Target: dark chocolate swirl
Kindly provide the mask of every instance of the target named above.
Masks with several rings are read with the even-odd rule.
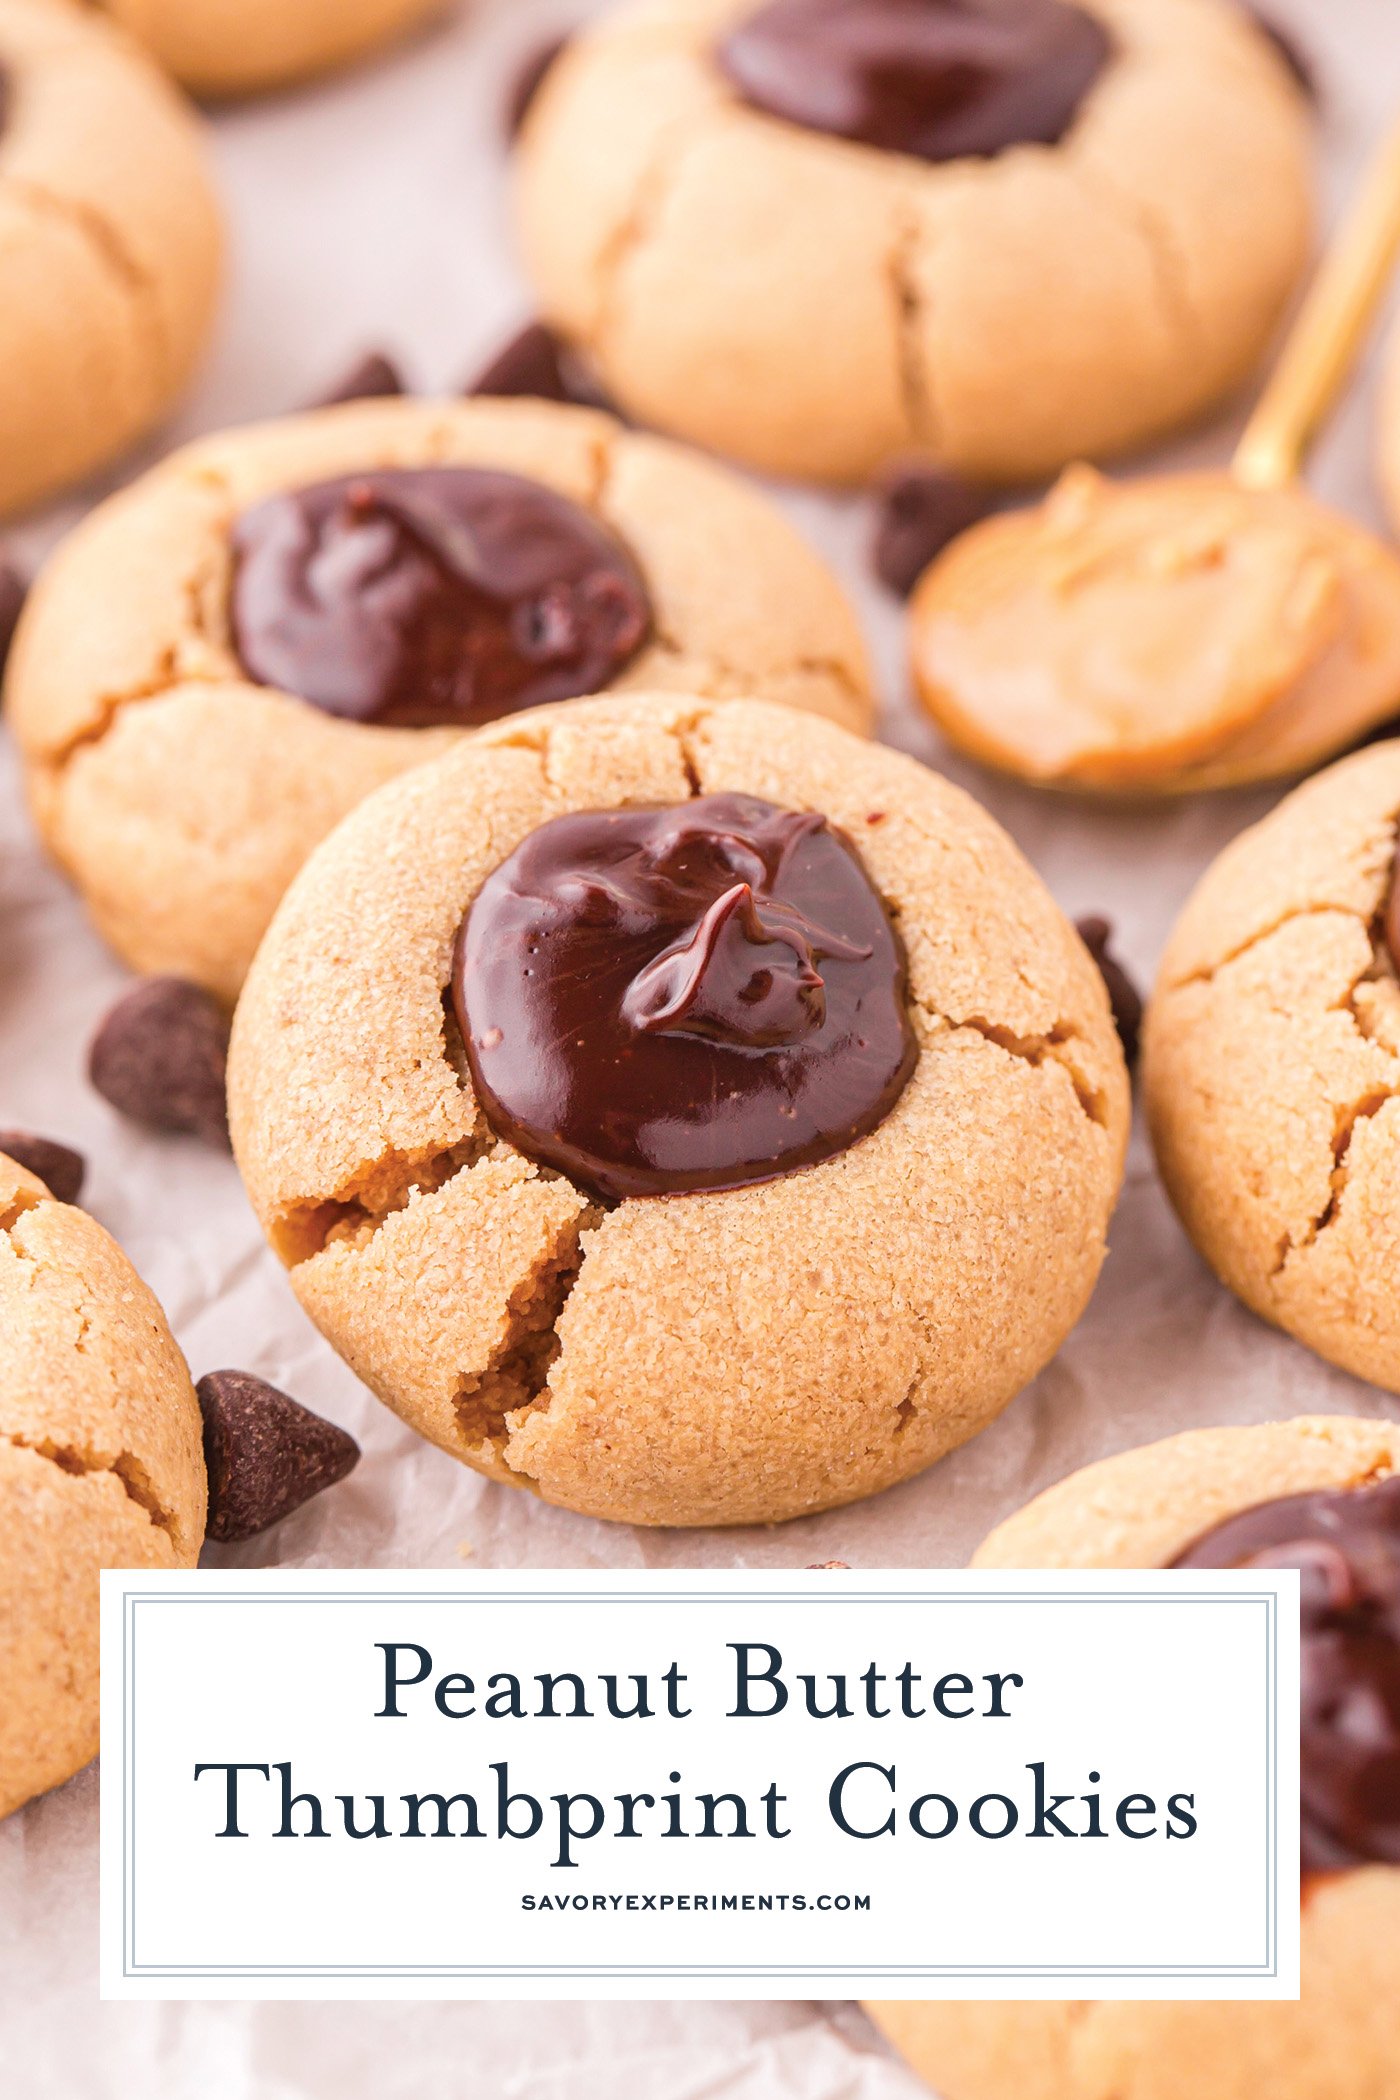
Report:
[[[1066,134],[1112,53],[1109,34],[1096,16],[1063,0],[770,0],[726,35],[716,49],[719,68],[748,104],[804,128],[932,162],[991,157],[1019,144],[1055,144]]]
[[[1373,1486],[1293,1496],[1260,1505],[1220,1524],[1178,1558],[1179,1568],[1296,1567],[1301,1571],[1302,1657],[1302,1867],[1308,1873],[1378,1862],[1400,1864],[1400,1475]]]
[[[821,815],[794,813],[745,795],[713,795],[675,806],[593,811],[559,817],[535,830],[484,883],[458,935],[452,994],[478,1095],[493,1126],[518,1147],[605,1199],[751,1184],[834,1156],[876,1127],[897,1101],[918,1055],[906,1008],[904,954],[888,914],[851,842]]]
[[[652,628],[646,583],[630,552],[590,515],[554,490],[512,473],[468,467],[372,469],[275,495],[245,513],[234,526],[230,623],[238,658],[254,681],[295,694],[332,714],[361,722],[406,727],[479,724],[518,710],[603,689],[641,648]]]

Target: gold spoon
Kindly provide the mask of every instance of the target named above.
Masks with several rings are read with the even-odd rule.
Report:
[[[1041,506],[988,519],[953,542],[925,573],[911,601],[911,649],[919,699],[955,745],[988,764],[1041,784],[1107,794],[1178,793],[1301,772],[1340,750],[1400,710],[1400,558],[1364,528],[1314,499],[1297,480],[1309,446],[1353,365],[1400,250],[1400,123],[1382,144],[1322,265],[1229,468],[1110,483],[1085,465],[1069,469]]]

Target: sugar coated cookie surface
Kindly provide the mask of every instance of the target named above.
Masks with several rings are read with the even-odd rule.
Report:
[[[204,95],[233,95],[281,85],[353,61],[444,9],[447,0],[101,0],[110,14],[144,43],[161,65],[193,92]]]
[[[830,572],[774,507],[724,469],[590,410],[528,400],[360,402],[197,441],[95,511],[56,553],[29,598],[5,681],[7,716],[26,760],[31,805],[49,847],[80,888],[101,930],[138,970],[182,975],[231,1000],[279,896],[309,850],[365,794],[487,716],[600,685],[719,694],[750,690],[866,730],[873,715],[865,653],[854,616]]]
[[[518,200],[526,262],[549,320],[588,352],[612,395],[636,416],[769,471],[853,483],[911,451],[982,479],[1017,481],[1132,444],[1194,414],[1238,383],[1259,359],[1306,258],[1309,239],[1309,121],[1301,89],[1274,47],[1231,0],[1015,0],[1011,6],[872,5],[863,0],[629,0],[572,40],[532,100],[520,138]]]
[[[98,1571],[104,1567],[192,1567],[204,1536],[206,1491],[199,1411],[187,1369],[154,1298],[104,1231],[81,1210],[58,1203],[34,1176],[0,1156],[0,1679],[0,1817],[75,1773],[98,1749]]]
[[[1392,943],[1400,944],[1391,906],[1400,804],[1400,743],[1386,742],[1355,753],[1295,790],[1270,816],[1234,841],[1207,871],[1183,911],[1166,949],[1145,1032],[1145,1092],[1158,1163],[1169,1193],[1193,1241],[1217,1273],[1252,1309],[1343,1368],[1397,1391],[1400,1379],[1400,989]]]
[[[212,320],[221,252],[220,219],[196,119],[143,53],[89,10],[41,0],[0,0],[0,390],[0,513],[34,502],[115,457],[163,413],[188,378]]]
[[[234,1145],[251,1198],[305,1308],[358,1374],[421,1432],[478,1469],[590,1514],[652,1524],[728,1524],[784,1518],[852,1500],[918,1471],[986,1424],[1059,1347],[1094,1287],[1118,1185],[1129,1113],[1126,1076],[1101,979],[1085,948],[1007,838],[967,797],[913,761],[785,708],[654,694],[569,703],[495,725],[372,797],[318,850],[284,900],[240,1001],[229,1069]],[[481,968],[472,966],[478,907],[492,912]],[[627,819],[614,851],[596,834],[608,817]],[[574,998],[597,984],[591,1020]]]
[[[945,2100],[1183,2100],[1257,2100],[1393,2100],[1400,2049],[1400,1864],[1374,1862],[1305,1878],[1302,1915],[1303,1993],[1298,2003],[877,2003],[868,2007],[880,2028]],[[1285,1536],[1299,1496],[1359,1507],[1378,1490],[1388,1499],[1391,1575],[1400,1579],[1400,1531],[1394,1516],[1400,1427],[1385,1422],[1325,1416],[1262,1426],[1191,1432],[1090,1466],[1043,1494],[991,1534],[973,1564],[993,1568],[1162,1567],[1226,1534],[1219,1528],[1264,1505],[1280,1505]],[[1304,1785],[1307,1798],[1309,1737],[1304,1725]],[[1374,1661],[1374,1631],[1367,1627],[1366,1650]],[[1334,1654],[1338,1628],[1326,1635]]]

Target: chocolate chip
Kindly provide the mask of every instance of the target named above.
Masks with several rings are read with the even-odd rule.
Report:
[[[533,48],[519,66],[506,96],[503,113],[503,130],[508,143],[513,143],[519,135],[530,107],[548,72],[570,40],[567,35],[555,35],[543,41]]]
[[[0,559],[0,671],[3,671],[10,647],[27,594],[28,586],[18,570],[7,560]]]
[[[155,977],[139,983],[106,1014],[89,1052],[89,1077],[96,1091],[124,1115],[154,1130],[191,1134],[228,1149],[225,1071],[230,1024],[216,1001],[204,989],[175,977]]]
[[[75,1204],[81,1192],[87,1165],[82,1154],[57,1142],[33,1133],[17,1130],[0,1130],[0,1152],[44,1182],[57,1201],[67,1204]]]
[[[392,360],[382,352],[372,351],[364,355],[348,368],[332,388],[308,404],[312,408],[326,407],[364,399],[400,397],[408,391],[401,373]]]
[[[936,555],[958,535],[996,510],[1001,500],[998,491],[973,485],[948,472],[903,466],[889,471],[876,486],[877,509],[872,544],[872,565],[879,579],[895,594],[906,598]]]
[[[1099,969],[1107,989],[1114,1020],[1128,1065],[1133,1066],[1137,1059],[1143,1010],[1142,998],[1129,976],[1110,950],[1113,930],[1111,922],[1104,916],[1088,915],[1076,921],[1076,928]]]
[[[267,1529],[352,1472],[361,1454],[354,1438],[255,1375],[235,1370],[220,1370],[200,1378],[196,1389],[203,1419],[204,1452],[209,1484],[208,1538],[219,1543],[238,1543]]]
[[[1270,14],[1252,4],[1252,0],[1242,0],[1246,11],[1283,60],[1306,98],[1315,104],[1319,99],[1319,85],[1313,64],[1291,32],[1278,23]]]
[[[617,410],[573,350],[540,321],[530,323],[511,339],[473,382],[462,391],[469,396],[506,397],[525,396],[600,408],[616,414]]]

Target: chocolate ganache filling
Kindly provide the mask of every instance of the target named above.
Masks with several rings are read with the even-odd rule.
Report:
[[[1320,1872],[1376,1862],[1400,1864],[1400,1480],[1400,1474],[1373,1486],[1289,1497],[1255,1507],[1215,1527],[1177,1560],[1182,1568],[1297,1567],[1301,1572],[1302,1674],[1302,1870]]]
[[[1111,54],[1111,38],[1097,17],[1063,0],[771,0],[729,32],[716,49],[719,68],[745,101],[771,115],[815,131],[934,162],[992,156],[1021,143],[1055,144],[1065,135]]]
[[[511,473],[465,466],[371,470],[276,494],[245,513],[234,526],[230,616],[235,652],[253,680],[297,695],[332,714],[360,722],[405,727],[478,724],[514,711],[604,688],[640,649],[652,630],[646,582],[628,549],[585,511],[550,488]]]
[[[757,1183],[834,1156],[874,1129],[894,1106],[916,1063],[917,1049],[907,1011],[905,959],[896,930],[852,843],[821,814],[799,814],[743,794],[715,794],[673,806],[612,809],[565,815],[541,825],[485,881],[458,933],[452,994],[478,1097],[493,1126],[523,1151],[606,1200]]]

